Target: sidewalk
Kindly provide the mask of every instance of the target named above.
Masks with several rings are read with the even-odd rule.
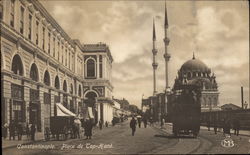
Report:
[[[2,149],[5,149],[15,147],[19,144],[29,144],[39,142],[44,140],[44,133],[42,132],[37,132],[35,136],[35,141],[28,140],[26,135],[24,135],[22,136],[22,140],[16,140],[18,139],[16,135],[15,140],[11,139],[13,140],[9,140],[9,137],[8,137],[4,140],[2,137]]]
[[[165,123],[162,129],[163,130],[164,130],[168,133],[172,133],[172,123]],[[239,135],[248,136],[250,136],[250,131],[244,130],[240,130],[239,133]],[[161,129],[160,124],[156,123],[155,122],[155,127],[159,127],[157,128]],[[209,129],[205,126],[201,126],[200,129],[208,130]],[[230,131],[231,134],[234,134],[234,130],[232,128]],[[210,131],[214,131],[213,127],[210,127]],[[217,130],[217,132],[223,132],[222,128],[221,130]]]
[[[250,136],[250,131],[246,130],[240,130],[239,133],[239,135],[248,136]],[[200,129],[204,129],[207,130],[209,129],[205,126],[201,126]],[[232,128],[230,131],[231,134],[234,134],[234,130]],[[217,132],[223,132],[223,129],[219,130],[217,128]],[[210,131],[214,131],[214,128],[212,127],[210,127]]]

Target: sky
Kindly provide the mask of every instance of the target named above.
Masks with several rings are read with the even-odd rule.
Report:
[[[113,94],[114,98],[126,98],[130,103],[141,107],[141,98],[147,98],[153,94],[152,46],[152,25],[153,18],[155,18],[156,36],[156,46],[158,50],[156,60],[159,64],[156,72],[157,88],[157,92],[163,92],[165,85],[165,61],[163,57],[164,51],[164,9],[165,1],[135,1],[131,0],[123,1],[89,1],[79,0],[69,1],[65,0],[61,1],[52,0],[48,1],[40,1],[46,9],[72,39],[78,39],[83,43],[95,43],[102,42],[108,44],[114,59],[112,66],[112,82],[114,87]],[[182,64],[191,59],[194,52],[196,58],[202,61],[214,72],[218,85],[219,93],[219,105],[231,103],[241,106],[241,100],[240,87],[244,86],[244,98],[249,104],[249,6],[248,1],[166,1],[169,27],[167,31],[170,39],[170,43],[168,47],[168,52],[172,55],[169,64],[169,83],[172,88],[176,75]]]

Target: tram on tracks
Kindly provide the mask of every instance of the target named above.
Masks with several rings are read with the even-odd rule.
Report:
[[[200,101],[201,91],[199,86],[195,85],[184,85],[180,87],[179,87],[174,93],[168,96],[169,100],[170,103],[171,101],[170,108],[171,108],[169,116],[170,116],[170,121],[172,122],[173,126],[173,133],[176,137],[182,134],[186,135],[190,135],[192,134],[195,138],[199,134],[200,126],[201,106]]]

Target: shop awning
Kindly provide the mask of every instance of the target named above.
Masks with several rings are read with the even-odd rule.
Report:
[[[88,107],[88,113],[90,118],[94,118],[93,111],[92,112],[92,107]]]
[[[57,112],[57,116],[74,116],[74,117],[77,115],[75,114],[66,108],[60,103],[56,103]]]

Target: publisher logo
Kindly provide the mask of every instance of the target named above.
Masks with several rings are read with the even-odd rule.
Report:
[[[235,145],[233,140],[232,140],[230,136],[228,136],[223,140],[221,141],[221,145],[224,147],[229,148],[233,147]]]

